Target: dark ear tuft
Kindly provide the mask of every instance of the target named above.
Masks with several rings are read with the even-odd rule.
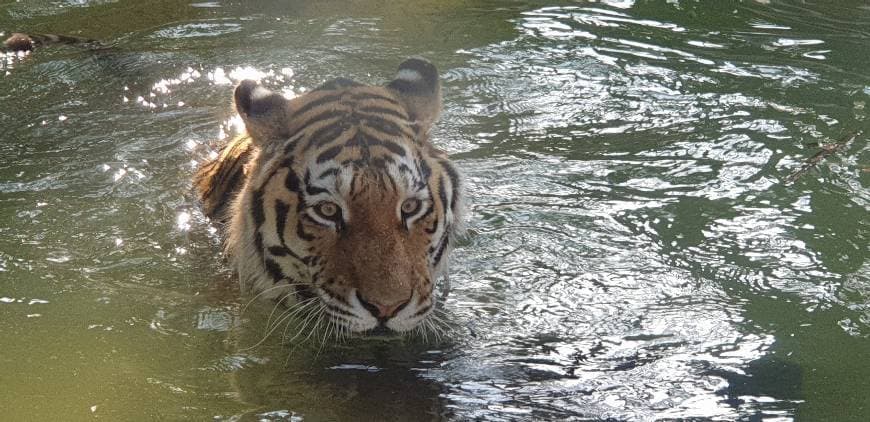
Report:
[[[240,114],[248,115],[250,113],[252,92],[258,87],[256,82],[252,80],[244,80],[235,88],[234,95],[234,99],[237,110]]]
[[[288,114],[288,108],[287,101],[281,94],[273,92],[251,80],[244,80],[235,88],[234,97],[237,110],[244,121],[248,132],[253,138],[254,142],[260,145],[273,139],[286,137]]]
[[[435,66],[426,60],[418,58],[411,58],[402,63],[399,67],[396,77],[387,86],[397,92],[404,100],[409,110],[413,116],[424,129],[428,130],[440,114],[441,102],[441,93],[438,72]]]
[[[280,108],[286,101],[282,95],[273,92],[257,84],[257,82],[250,80],[244,80],[237,87],[234,94],[237,110],[242,114],[253,117],[257,117],[264,116],[277,108]]]
[[[411,94],[418,95],[435,94],[440,87],[437,70],[434,65],[425,60],[418,58],[411,58],[400,64],[395,80],[390,83],[389,87],[401,92]]]

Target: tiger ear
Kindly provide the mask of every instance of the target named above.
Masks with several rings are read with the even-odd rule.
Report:
[[[244,80],[236,88],[234,94],[236,109],[244,121],[247,131],[252,138],[254,143],[261,146],[275,139],[283,139],[289,137],[288,131],[290,112],[289,101],[281,95],[259,85],[253,80]]]
[[[441,90],[437,68],[428,61],[418,58],[411,58],[400,64],[395,79],[386,86],[398,93],[403,100],[413,119],[420,125],[424,132],[427,132],[438,118],[441,110]]]

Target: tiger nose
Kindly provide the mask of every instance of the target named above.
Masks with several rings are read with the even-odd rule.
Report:
[[[363,307],[367,310],[374,316],[380,320],[383,321],[394,316],[406,306],[410,302],[410,298],[401,300],[394,303],[383,304],[376,300],[366,300],[357,291],[357,297]]]

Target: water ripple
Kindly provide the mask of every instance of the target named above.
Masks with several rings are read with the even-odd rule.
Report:
[[[275,5],[203,1],[183,7],[196,16],[122,30],[111,51],[96,54],[58,47],[22,57],[4,57],[0,69],[7,72],[0,98],[4,136],[0,174],[0,308],[12,316],[0,325],[13,354],[29,356],[12,367],[0,365],[17,403],[27,403],[36,387],[79,386],[50,406],[68,416],[68,406],[112,419],[134,419],[151,408],[125,398],[160,404],[168,419],[394,419],[515,420],[608,419],[615,420],[793,418],[845,420],[866,403],[866,370],[854,360],[866,353],[870,331],[867,249],[868,147],[863,135],[790,184],[787,176],[844,132],[866,129],[868,11],[858,3],[816,5],[803,2],[712,2],[607,0],[566,6],[499,4],[498,10],[436,2],[389,4],[392,15],[360,10],[323,16],[313,4]],[[260,345],[272,306],[246,305],[221,260],[218,236],[192,199],[188,182],[194,167],[243,125],[228,109],[232,84],[251,77],[292,97],[333,76],[380,83],[405,53],[427,55],[444,70],[444,115],[432,138],[451,153],[466,176],[471,205],[469,231],[452,257],[452,290],[442,310],[454,330],[448,341],[424,344],[399,338],[357,339],[314,351],[270,337]],[[44,2],[10,5],[9,17],[72,13]],[[12,410],[12,418],[32,419],[45,413]],[[81,12],[112,2],[79,2]]]

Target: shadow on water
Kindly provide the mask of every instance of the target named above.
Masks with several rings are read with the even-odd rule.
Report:
[[[424,373],[454,352],[453,345],[425,343],[420,340],[375,337],[346,339],[337,345],[324,345],[324,340],[315,335],[307,339],[307,331],[295,338],[299,326],[291,323],[280,329],[264,340],[263,335],[268,327],[260,322],[270,320],[268,312],[250,312],[231,334],[231,354],[221,358],[239,398],[251,410],[232,416],[260,420],[283,419],[288,415],[303,415],[314,420],[353,420],[361,417],[374,420],[441,420],[448,415],[442,385],[432,380],[421,379],[419,374]]]

